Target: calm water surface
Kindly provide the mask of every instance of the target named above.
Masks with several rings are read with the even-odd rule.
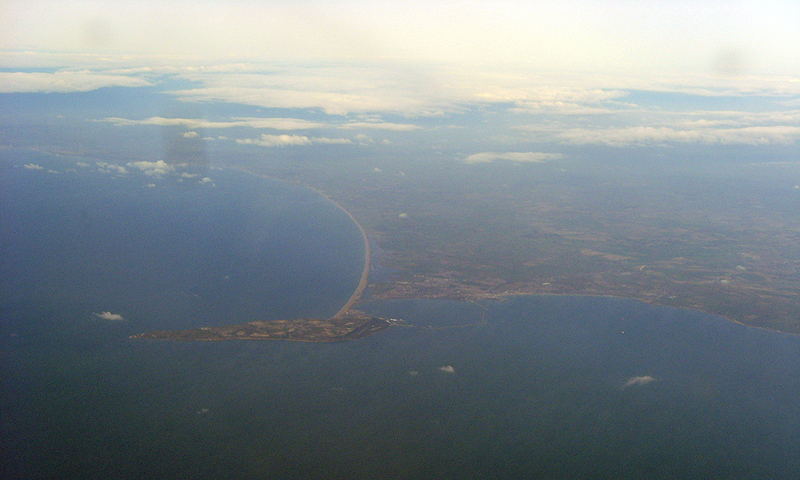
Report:
[[[309,190],[234,172],[208,171],[216,187],[123,175],[91,174],[68,159],[6,155],[2,172],[2,288],[0,338],[2,353],[2,462],[9,478],[675,478],[796,478],[800,470],[800,338],[737,325],[712,316],[621,299],[577,297],[517,297],[499,302],[471,303],[416,300],[365,303],[362,307],[374,313],[404,320],[407,324],[355,342],[327,344],[255,342],[190,343],[129,341],[127,335],[152,328],[180,328],[291,316],[330,315],[346,301],[360,277],[363,248],[358,230],[339,209]],[[106,311],[124,316],[125,321],[103,320],[94,314]],[[25,169],[27,162],[43,166],[43,170]]]

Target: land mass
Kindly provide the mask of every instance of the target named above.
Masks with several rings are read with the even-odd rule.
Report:
[[[471,165],[448,164],[431,159],[415,168],[408,163],[395,175],[384,165],[377,174],[366,167],[361,174],[331,175],[331,170],[304,169],[299,175],[275,171],[277,177],[322,188],[355,216],[373,241],[372,275],[366,292],[371,299],[442,299],[465,300],[500,299],[508,295],[553,294],[615,296],[641,300],[651,304],[687,308],[718,315],[739,323],[785,332],[800,333],[800,216],[800,188],[777,173],[769,176],[756,164],[727,165],[724,174],[656,164],[611,171],[584,163],[580,170],[568,165],[493,165],[490,173]]]
[[[366,294],[371,299],[444,299],[465,300],[500,299],[508,295],[547,294],[614,296],[641,300],[651,304],[695,309],[745,324],[790,333],[800,333],[800,216],[800,188],[776,174],[767,176],[757,163],[726,167],[724,175],[652,164],[646,168],[610,171],[584,163],[580,171],[567,165],[494,166],[491,176],[483,176],[472,165],[447,164],[437,170],[433,159],[388,175],[388,168],[338,171],[340,165],[296,170],[261,167],[256,173],[307,185],[329,198],[357,224],[365,241],[365,268],[357,290],[332,321],[347,313]]]

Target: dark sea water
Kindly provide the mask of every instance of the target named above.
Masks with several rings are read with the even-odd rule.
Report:
[[[128,340],[130,334],[153,328],[181,328],[292,316],[325,316],[338,311],[358,284],[364,254],[359,231],[341,210],[311,190],[232,171],[205,171],[216,187],[170,178],[153,179],[134,172],[114,177],[75,165],[76,160],[5,152],[1,165],[0,346],[2,357],[2,463],[5,478],[797,478],[800,473],[800,337],[744,327],[710,315],[611,298],[538,296],[479,303],[416,300],[368,302],[361,308],[407,323],[355,342],[325,344],[265,342],[188,343]],[[95,313],[121,314],[125,321],[104,320]],[[21,167],[32,162],[42,170]]]

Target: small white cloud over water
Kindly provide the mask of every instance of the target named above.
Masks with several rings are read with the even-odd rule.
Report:
[[[137,168],[147,175],[155,176],[165,175],[175,170],[173,166],[168,164],[164,160],[159,160],[155,162],[146,161],[130,162],[129,161],[128,166]]]
[[[108,311],[105,311],[101,313],[94,313],[94,315],[102,319],[112,321],[124,321],[125,319],[119,314],[115,314]]]
[[[43,167],[37,164],[29,163],[24,165],[24,168],[34,170],[41,170],[44,168]]]
[[[213,180],[208,177],[205,177],[198,181],[198,183],[203,184],[211,184],[211,186],[214,186]]]
[[[455,370],[453,366],[447,365],[448,366],[443,366],[439,367],[439,371],[446,373],[454,374],[455,372]]]
[[[105,162],[96,162],[98,169],[101,173],[109,173],[128,174],[129,172],[125,167],[114,164],[112,164]]]
[[[641,386],[646,385],[657,380],[653,377],[648,375],[649,376],[640,376],[632,377],[625,382],[622,387],[624,389],[636,385]]]
[[[406,213],[401,213],[397,216],[402,219],[406,219],[410,216]]]
[[[183,137],[186,138],[194,138],[198,137],[198,133],[194,131],[190,131],[183,133]]]

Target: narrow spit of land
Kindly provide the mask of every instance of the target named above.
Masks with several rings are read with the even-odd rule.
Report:
[[[326,194],[315,189],[318,194],[322,195],[348,215],[353,222],[360,230],[364,244],[365,251],[364,260],[364,268],[358,286],[346,304],[335,314],[333,318],[338,318],[344,316],[361,297],[367,285],[369,274],[371,267],[371,253],[369,240],[366,232],[362,226],[352,214],[342,206]]]
[[[187,330],[171,330],[153,331],[131,336],[132,339],[156,339],[194,341],[250,340],[280,340],[318,342],[326,342],[358,339],[387,329],[392,323],[388,320],[378,317],[373,317],[352,308],[355,303],[359,301],[367,285],[371,264],[371,251],[368,237],[363,227],[348,210],[324,193],[312,188],[317,193],[324,197],[344,212],[360,230],[364,244],[364,267],[358,286],[346,303],[333,317],[326,319],[297,319],[270,321],[257,321],[241,324],[216,327],[204,327]],[[247,173],[269,178],[246,170],[241,170]]]

